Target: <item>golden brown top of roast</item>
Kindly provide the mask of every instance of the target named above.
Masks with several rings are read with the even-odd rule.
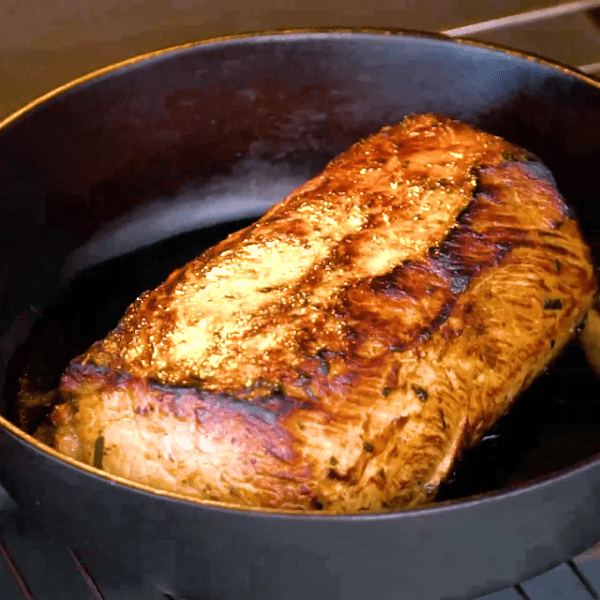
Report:
[[[319,357],[343,356],[345,361],[373,360],[386,352],[405,349],[429,337],[449,315],[458,297],[483,268],[497,264],[515,245],[553,242],[534,231],[559,229],[569,216],[554,188],[524,150],[466,125],[431,115],[418,115],[358,143],[329,164],[322,173],[267,212],[257,223],[236,233],[175,272],[156,290],[144,294],[131,306],[117,328],[79,360],[169,385],[196,386],[249,397],[271,393],[275,385],[296,380],[303,370],[313,375],[325,367]],[[494,196],[495,185],[503,188],[502,198]],[[536,209],[527,209],[535,197]],[[521,188],[532,193],[519,196]]]

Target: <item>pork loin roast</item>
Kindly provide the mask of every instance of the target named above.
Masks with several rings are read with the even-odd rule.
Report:
[[[54,409],[55,448],[75,459],[148,486],[234,505],[288,509],[323,509],[337,512],[411,507],[430,501],[461,451],[478,440],[567,343],[590,307],[595,288],[590,254],[571,211],[558,192],[551,174],[533,155],[503,140],[442,116],[415,115],[358,143],[334,160],[317,176],[268,211],[258,222],[234,234],[173,273],[156,289],[141,295],[110,334],[72,362],[61,379],[61,404]]]

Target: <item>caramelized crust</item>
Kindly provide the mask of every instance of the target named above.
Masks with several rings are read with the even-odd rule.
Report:
[[[316,177],[266,213],[257,223],[236,233],[175,272],[161,286],[137,299],[114,331],[71,363],[60,384],[65,403],[55,410],[56,448],[80,460],[153,487],[241,505],[343,511],[413,506],[430,500],[460,451],[480,437],[567,342],[589,308],[595,287],[588,248],[546,168],[526,151],[461,123],[431,115],[418,115],[356,144]]]

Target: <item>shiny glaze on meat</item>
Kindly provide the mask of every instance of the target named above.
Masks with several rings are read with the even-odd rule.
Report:
[[[55,410],[56,448],[80,460],[153,487],[240,505],[343,511],[413,506],[430,500],[460,451],[480,437],[567,342],[589,307],[595,287],[588,248],[546,168],[527,152],[495,137],[442,117],[419,114],[360,142],[329,164],[323,172],[266,213],[256,224],[236,233],[175,272],[161,286],[137,299],[114,331],[71,364],[60,385],[66,402]]]

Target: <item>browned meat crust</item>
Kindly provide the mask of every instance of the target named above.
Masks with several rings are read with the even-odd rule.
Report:
[[[588,248],[546,168],[524,150],[461,123],[431,115],[411,116],[350,148],[316,177],[269,211],[259,222],[237,233],[172,274],[160,287],[141,296],[129,309],[116,329],[72,363],[62,378],[61,392],[66,402],[55,409],[56,448],[82,461],[153,487],[240,505],[341,511],[413,506],[430,500],[459,452],[480,437],[565,345],[590,306],[595,287]]]

